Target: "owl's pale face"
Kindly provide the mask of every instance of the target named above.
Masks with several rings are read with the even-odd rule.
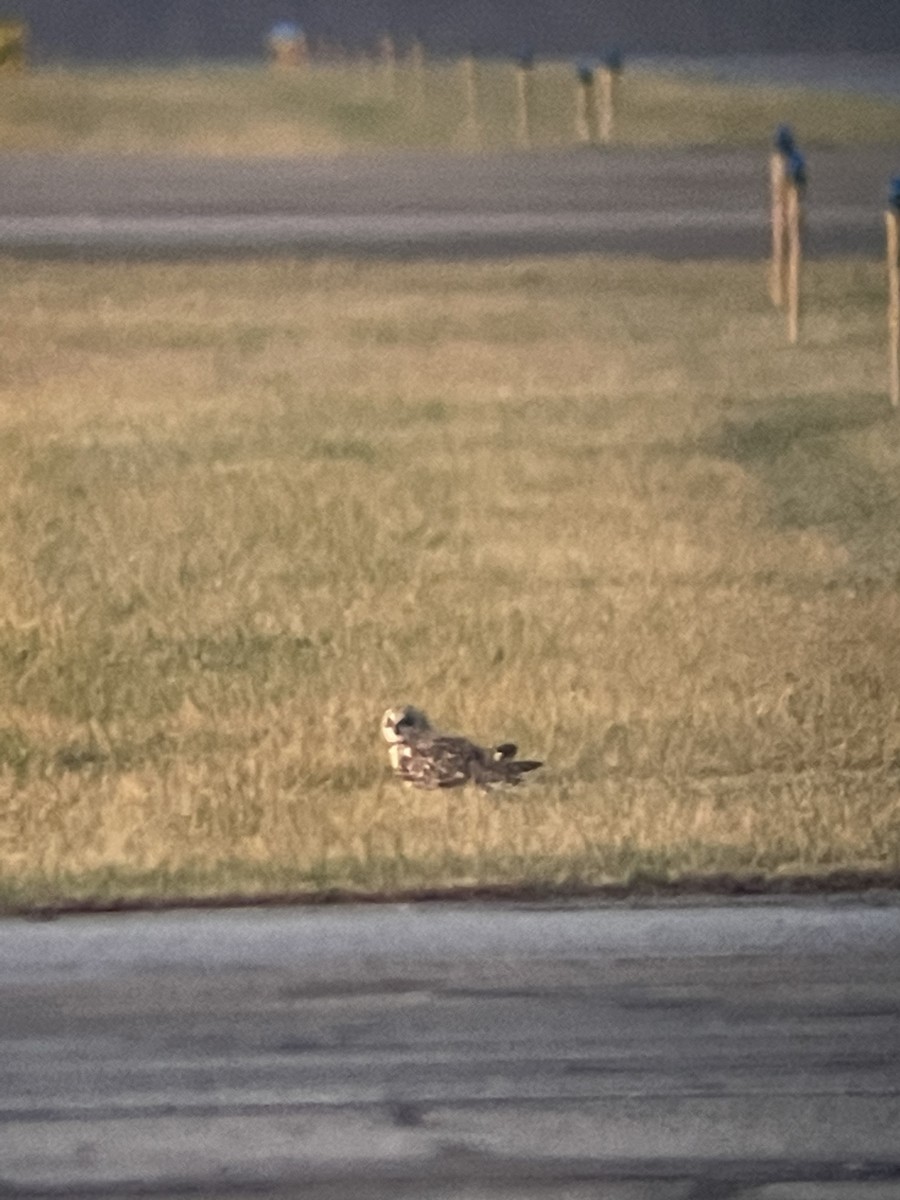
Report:
[[[382,735],[391,746],[407,741],[410,734],[430,732],[431,726],[426,714],[412,706],[407,705],[390,708],[384,713],[381,725]]]

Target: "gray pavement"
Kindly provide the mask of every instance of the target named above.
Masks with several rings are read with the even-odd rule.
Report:
[[[875,1200],[900,1196],[900,904],[886,896],[881,904],[840,900],[634,907],[467,905],[388,906],[129,915],[0,922],[0,1195],[225,1194],[261,1189],[272,1195],[468,1197],[608,1197]]]
[[[767,253],[767,160],[764,149],[593,149],[475,156],[415,153],[289,160],[216,160],[5,154],[0,179],[0,251],[31,254],[148,255],[252,254],[261,252],[471,256],[582,252],[644,253],[664,257],[759,257]],[[900,169],[900,133],[890,144],[847,148],[806,147],[810,174],[807,209],[807,250],[811,255],[882,254],[884,206],[888,179]]]

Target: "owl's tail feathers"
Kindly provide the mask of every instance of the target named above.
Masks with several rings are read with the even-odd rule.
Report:
[[[515,755],[518,749],[517,745],[513,743],[505,743],[494,746],[491,752],[493,765],[499,769],[500,777],[516,784],[522,774],[535,770],[543,765],[543,761],[531,760],[516,760]]]
[[[502,765],[505,778],[511,783],[516,784],[519,782],[521,775],[535,770],[543,766],[543,762],[534,760],[518,760],[506,761],[504,760]]]

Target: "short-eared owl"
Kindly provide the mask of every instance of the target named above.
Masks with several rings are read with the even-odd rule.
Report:
[[[389,745],[390,763],[396,775],[405,782],[421,788],[431,789],[457,787],[471,781],[486,791],[496,784],[518,785],[522,775],[541,766],[539,761],[515,759],[517,745],[505,743],[486,749],[463,737],[439,733],[433,727],[423,711],[409,705],[390,708],[384,713],[381,726],[382,734]]]

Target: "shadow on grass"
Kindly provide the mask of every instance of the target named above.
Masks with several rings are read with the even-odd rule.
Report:
[[[598,906],[621,903],[655,905],[681,901],[694,905],[731,899],[820,897],[841,894],[877,905],[892,905],[900,888],[900,873],[892,869],[876,870],[840,869],[818,873],[768,874],[763,872],[688,874],[675,878],[640,872],[618,883],[594,884],[586,882],[536,883],[430,886],[373,890],[348,887],[305,888],[266,892],[242,890],[202,894],[172,887],[172,878],[157,880],[157,889],[144,887],[136,895],[116,894],[114,879],[112,893],[104,896],[105,887],[97,887],[98,894],[66,899],[51,895],[55,888],[49,883],[39,888],[9,889],[0,896],[0,916],[47,920],[68,915],[82,914],[203,910],[372,904],[449,903],[467,902],[542,905],[557,908],[572,904]],[[58,893],[67,893],[64,884]]]
[[[826,438],[882,423],[890,414],[883,397],[871,395],[849,398],[829,396],[802,396],[783,400],[766,407],[760,415],[760,406],[726,419],[704,447],[711,453],[749,466],[770,462],[800,443]]]
[[[896,443],[895,421],[883,397],[870,394],[843,398],[831,395],[799,397],[729,415],[711,435],[700,441],[704,452],[738,463],[759,478],[769,494],[772,520],[778,527],[802,529],[827,525],[845,541],[851,541],[863,527],[887,519],[894,524],[900,493],[878,469],[867,454],[864,440],[855,436],[882,425],[886,440]]]

